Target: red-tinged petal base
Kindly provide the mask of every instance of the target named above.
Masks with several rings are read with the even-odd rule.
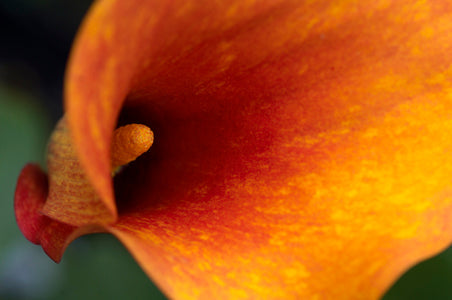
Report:
[[[14,206],[18,225],[25,237],[32,242],[41,245],[43,249],[55,262],[59,262],[68,244],[76,238],[82,235],[95,232],[100,232],[99,228],[87,227],[76,227],[56,221],[42,214],[41,211],[45,203],[48,192],[48,184],[47,175],[41,170],[39,166],[33,164],[29,164],[24,167],[19,177],[16,189]]]

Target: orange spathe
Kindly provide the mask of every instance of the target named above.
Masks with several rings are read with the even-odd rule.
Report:
[[[145,271],[169,297],[177,299],[378,299],[401,273],[420,260],[437,253],[449,245],[452,239],[451,217],[452,213],[452,141],[449,137],[452,125],[452,5],[444,1],[159,1],[98,1],[85,20],[74,46],[67,73],[65,99],[68,124],[77,159],[100,203],[117,211],[116,222],[95,224],[117,236],[122,241]],[[113,184],[111,177],[110,147],[116,123],[142,123],[152,128],[158,139],[148,152],[117,175]]]

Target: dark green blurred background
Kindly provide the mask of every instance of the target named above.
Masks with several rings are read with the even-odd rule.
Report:
[[[54,264],[43,252],[41,248],[26,241],[16,226],[13,209],[13,196],[17,177],[23,165],[30,161],[38,162],[44,167],[45,144],[53,126],[62,114],[62,89],[65,66],[72,40],[79,24],[91,1],[87,0],[68,1],[58,0],[0,0],[0,191],[0,299],[64,299],[136,299],[166,299],[149,280],[127,252],[113,237],[106,235],[94,235],[80,238],[70,245],[59,265]],[[384,300],[401,299],[452,299],[452,248],[440,255],[418,265],[404,275],[386,295]]]

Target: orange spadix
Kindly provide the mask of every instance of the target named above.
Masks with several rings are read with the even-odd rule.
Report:
[[[58,124],[50,140],[48,149],[49,193],[41,212],[45,215],[59,221],[75,226],[82,226],[88,224],[109,224],[115,220],[116,209],[114,201],[100,201],[98,191],[94,190],[79,160],[70,136],[65,117]],[[130,124],[114,130],[111,147],[112,176],[123,166],[131,162],[148,150],[153,142],[153,133],[148,126],[137,124]]]
[[[141,124],[131,124],[120,127],[115,130],[112,142],[112,148],[111,157],[113,169],[120,167],[133,161],[148,150],[153,143],[154,135],[150,128]]]

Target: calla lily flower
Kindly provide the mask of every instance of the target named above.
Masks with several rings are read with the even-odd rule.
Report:
[[[35,165],[26,165],[19,178],[15,198],[16,219],[25,237],[41,246],[52,259],[58,262],[68,244],[80,235],[96,232],[110,232],[122,242],[150,278],[171,298],[179,299],[378,299],[402,273],[414,264],[445,249],[452,240],[452,5],[447,1],[421,1],[235,0],[208,1],[108,0],[95,3],[81,26],[69,61],[65,84],[65,115],[52,136],[48,152],[48,175]],[[136,142],[142,149],[118,164],[114,159],[136,150]],[[140,124],[141,131],[118,129],[127,124]]]

